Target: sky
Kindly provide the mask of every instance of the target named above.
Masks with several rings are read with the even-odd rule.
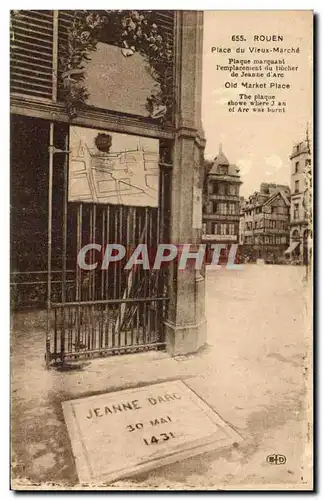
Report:
[[[237,164],[240,168],[243,183],[239,194],[246,197],[259,188],[261,182],[275,182],[281,184],[290,184],[290,163],[289,156],[295,143],[305,139],[307,122],[311,138],[312,115],[312,11],[205,11],[204,16],[202,118],[206,141],[205,157],[212,160],[217,154],[220,143],[230,163]],[[216,65],[228,65],[228,57],[239,59],[251,60],[256,59],[285,59],[285,65],[298,66],[298,71],[286,72],[284,78],[258,78],[245,78],[235,79],[230,77],[230,73],[217,70]],[[228,100],[239,100],[239,93],[275,95],[278,100],[287,102],[286,113],[273,114],[269,113],[229,113],[227,104]],[[240,86],[240,81],[257,82],[273,82],[291,84],[291,90],[247,89]],[[300,54],[255,54],[248,52],[248,47],[278,47],[284,48],[300,47]],[[283,42],[264,42],[254,41],[254,35],[280,35],[284,38]],[[229,48],[234,49],[238,47],[246,48],[245,54],[211,52],[211,47]],[[231,42],[232,35],[243,35],[247,42]],[[224,83],[229,82],[238,82],[238,88],[225,88]]]

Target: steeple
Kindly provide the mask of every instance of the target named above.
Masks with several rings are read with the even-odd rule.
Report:
[[[223,152],[222,147],[222,143],[220,143],[219,146],[219,152],[214,161],[214,163],[216,166],[221,165],[229,165],[229,161]]]
[[[225,166],[229,167],[229,161],[223,152],[222,147],[222,143],[220,143],[219,146],[219,150],[218,154],[215,158],[212,166],[209,172],[209,174],[217,174],[218,172],[218,167],[221,166]]]

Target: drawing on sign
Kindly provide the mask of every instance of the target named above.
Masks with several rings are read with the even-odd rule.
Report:
[[[70,131],[69,191],[69,201],[79,201],[93,203],[106,203],[139,206],[158,206],[159,161],[158,140],[150,139],[122,134],[109,133],[106,137],[110,139],[108,149],[100,148],[100,140],[104,135],[100,130],[71,126]]]

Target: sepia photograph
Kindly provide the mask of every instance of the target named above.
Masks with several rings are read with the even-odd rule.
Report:
[[[10,178],[10,489],[16,491],[141,491],[313,491],[313,269],[314,249],[313,190],[314,186],[313,33],[313,10],[10,10]]]

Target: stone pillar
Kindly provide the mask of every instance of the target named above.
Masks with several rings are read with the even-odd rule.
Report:
[[[201,243],[202,233],[202,201],[203,163],[205,142],[201,122],[202,45],[203,41],[203,13],[194,11],[182,11],[177,14],[177,31],[176,50],[177,54],[176,71],[176,136],[174,141],[171,204],[171,217],[170,228],[171,242],[177,245],[186,244],[192,244],[192,248]],[[175,261],[170,270],[170,299],[168,317],[165,322],[167,346],[168,352],[173,355],[190,353],[198,350],[206,341],[205,300],[205,284],[203,274],[192,265],[183,270],[179,270]]]

